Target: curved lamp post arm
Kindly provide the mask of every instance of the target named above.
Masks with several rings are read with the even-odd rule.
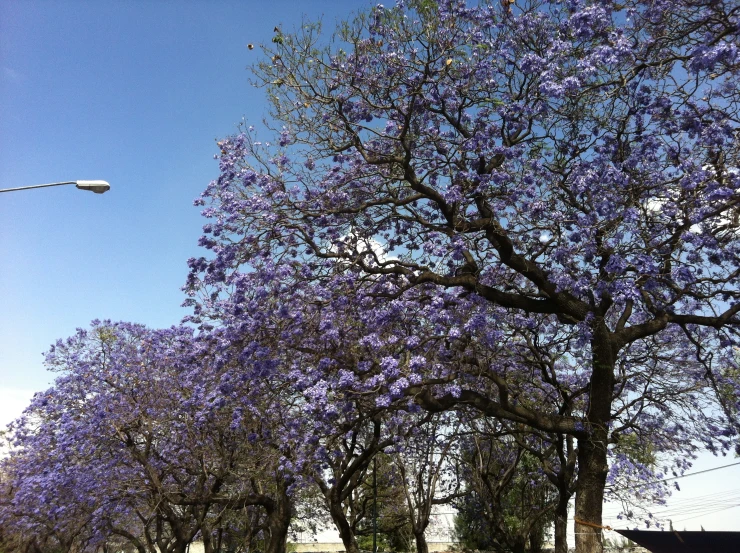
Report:
[[[5,189],[0,189],[0,193],[5,192],[17,191],[31,189],[48,187],[74,184],[78,189],[91,191],[98,194],[102,194],[110,189],[110,186],[108,182],[101,180],[78,180],[76,181],[71,181],[52,183]]]

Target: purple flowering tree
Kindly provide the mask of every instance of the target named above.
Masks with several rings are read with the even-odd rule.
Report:
[[[221,173],[199,200],[209,221],[201,242],[213,255],[191,261],[190,285],[196,317],[234,321],[261,302],[250,294],[271,298],[281,318],[319,317],[328,342],[340,335],[331,312],[338,302],[353,302],[364,324],[357,347],[389,348],[389,337],[403,338],[371,387],[357,384],[355,391],[377,390],[378,405],[386,407],[404,394],[428,410],[441,411],[469,404],[484,414],[575,439],[578,460],[576,549],[580,553],[602,550],[599,529],[611,448],[644,427],[656,438],[675,431],[688,440],[700,438],[717,450],[726,449],[737,436],[736,404],[726,391],[734,387],[739,300],[738,225],[738,7],[735,3],[698,0],[548,2],[525,0],[471,8],[465,2],[417,0],[374,9],[341,26],[331,42],[322,42],[318,26],[308,24],[292,35],[278,30],[255,74],[271,100],[274,134],[263,140],[253,129],[219,142]],[[315,367],[328,379],[363,374],[362,355]],[[314,294],[322,309],[294,310],[286,296],[298,296],[309,305]],[[690,413],[690,424],[670,419],[675,413]],[[302,333],[284,339],[301,349]]]
[[[46,472],[37,473],[33,469],[42,464],[34,457],[48,453],[36,451],[4,461],[0,478],[0,546],[5,551],[13,551],[39,553],[58,550],[84,549],[89,543],[95,543],[94,530],[91,524],[92,514],[95,507],[93,501],[69,502],[70,498],[77,498],[78,482],[68,469],[51,476]]]
[[[261,403],[246,403],[248,382],[231,383],[228,365],[216,339],[206,335],[197,339],[192,330],[180,327],[157,331],[126,323],[94,322],[91,330],[80,330],[70,339],[58,342],[46,356],[47,366],[61,373],[53,388],[37,396],[13,431],[14,450],[2,467],[7,476],[8,500],[0,506],[0,521],[24,527],[30,536],[48,536],[61,547],[94,550],[117,539],[144,553],[163,552],[182,553],[193,540],[201,539],[207,552],[219,551],[224,544],[254,539],[269,553],[284,552],[293,502],[287,491],[294,478],[279,465],[281,456],[263,412],[268,412],[271,397],[263,397]],[[245,514],[254,514],[245,525]]]
[[[379,309],[371,316],[341,293],[350,290],[346,276],[336,270],[326,286],[314,286],[310,281],[295,279],[291,267],[276,266],[269,259],[261,271],[241,275],[239,290],[218,302],[217,308],[223,324],[212,331],[224,345],[224,354],[235,360],[231,382],[247,381],[263,396],[277,389],[285,390],[272,409],[261,408],[255,413],[267,420],[279,416],[283,447],[282,466],[296,476],[295,490],[317,489],[325,512],[330,515],[347,551],[359,552],[357,537],[367,521],[366,497],[362,492],[373,457],[378,453],[401,443],[415,421],[407,413],[420,409],[403,394],[407,383],[397,356],[407,348],[400,335],[390,333],[375,323],[375,317],[394,319]],[[377,394],[377,388],[384,388],[387,394]]]
[[[73,370],[59,378],[55,387],[36,395],[20,420],[14,423],[11,435],[13,448],[9,457],[3,460],[3,471],[5,480],[4,501],[0,510],[3,526],[17,528],[21,537],[30,538],[25,545],[32,550],[75,549],[84,550],[105,545],[118,535],[142,552],[147,550],[145,544],[146,522],[157,519],[132,486],[140,475],[115,459],[115,447],[111,448],[110,435],[101,436],[93,421],[113,420],[115,415],[110,408],[96,403],[98,391],[92,378],[89,387],[84,381],[95,372],[95,364],[107,355],[90,347],[85,352],[74,345],[84,339],[89,345],[86,332],[80,331],[74,338],[57,344],[46,358],[51,364],[63,357],[75,362],[80,371]],[[100,345],[113,336],[104,331],[105,338],[94,332],[100,339]]]

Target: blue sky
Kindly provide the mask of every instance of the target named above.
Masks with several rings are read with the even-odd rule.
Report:
[[[188,257],[202,254],[196,244],[203,221],[192,201],[218,173],[214,139],[234,132],[241,118],[257,126],[268,110],[261,91],[250,86],[247,66],[259,59],[259,48],[249,52],[247,44],[270,43],[275,24],[288,30],[300,24],[304,14],[310,19],[322,18],[327,29],[359,8],[376,2],[315,0],[307,1],[180,2],[159,0],[20,1],[0,0],[0,188],[82,179],[103,179],[111,182],[111,192],[99,196],[70,186],[0,194],[0,427],[18,415],[33,392],[45,389],[55,377],[43,369],[42,354],[56,339],[66,337],[95,318],[134,321],[157,327],[175,325],[187,312],[180,307]],[[708,475],[696,493],[711,493],[711,481],[726,492],[726,480],[739,481],[740,466]],[[691,520],[709,529],[732,529],[737,509],[705,519]],[[709,458],[700,467],[720,466],[731,461]]]
[[[82,179],[103,179],[111,182],[111,191],[103,196],[80,191],[71,186],[0,194],[0,379],[4,387],[28,390],[43,389],[53,376],[44,372],[41,353],[58,338],[66,337],[95,318],[133,321],[159,327],[177,323],[186,312],[180,308],[187,258],[199,254],[197,240],[203,220],[191,202],[218,173],[213,140],[233,132],[242,117],[257,125],[267,111],[262,91],[250,85],[247,66],[259,59],[259,49],[248,51],[247,44],[270,43],[275,25],[289,29],[301,23],[303,13],[312,19],[322,17],[327,27],[367,2],[291,1],[199,2],[151,1],[0,1],[0,188]]]

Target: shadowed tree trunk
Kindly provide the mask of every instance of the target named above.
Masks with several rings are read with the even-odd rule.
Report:
[[[526,536],[519,536],[516,540],[512,545],[512,553],[525,553],[526,549]]]
[[[286,553],[288,533],[292,514],[292,503],[287,491],[292,482],[278,477],[276,499],[267,513],[267,523],[269,535],[265,553]]]
[[[554,533],[555,549],[554,553],[568,553],[567,534],[568,510],[568,504],[570,496],[569,495],[565,497],[561,496],[557,503],[554,524]]]
[[[429,553],[428,543],[427,542],[423,531],[416,533],[415,531],[414,535],[416,546],[417,553]]]
[[[346,553],[360,553],[359,547],[357,543],[355,535],[351,528],[344,511],[341,499],[333,497],[330,501],[330,505],[329,509],[331,517],[338,531]],[[339,495],[338,493],[333,495]]]
[[[603,318],[598,318],[593,325],[592,352],[593,360],[593,368],[588,410],[586,416],[590,429],[590,434],[588,438],[578,440],[578,480],[575,507],[575,537],[576,553],[601,553],[603,549],[602,533],[601,528],[604,492],[608,470],[607,453],[608,431],[614,387],[614,371],[616,360],[616,348]]]

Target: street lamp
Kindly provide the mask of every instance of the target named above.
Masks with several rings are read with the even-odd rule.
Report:
[[[101,194],[109,190],[110,186],[108,182],[101,180],[78,180],[76,181],[70,181],[36,185],[14,188],[0,189],[0,192],[7,192],[24,190],[38,188],[57,186],[73,184],[80,190],[88,190],[97,194]]]

